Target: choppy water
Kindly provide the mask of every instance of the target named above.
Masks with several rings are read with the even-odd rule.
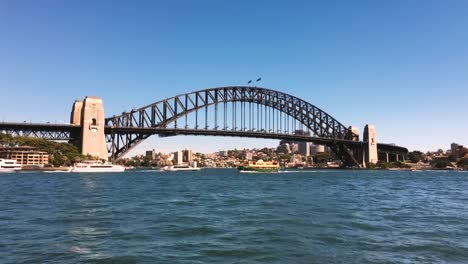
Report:
[[[335,171],[279,173],[275,174],[240,174],[234,170],[219,170],[209,169],[198,172],[165,173],[148,171],[113,174],[21,173],[0,175],[0,263],[459,263],[468,262],[468,172]]]

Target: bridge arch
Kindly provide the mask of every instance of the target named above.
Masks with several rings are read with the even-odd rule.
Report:
[[[110,144],[109,151],[114,158],[122,156],[138,144],[156,132],[151,133],[151,128],[165,128],[171,124],[175,124],[185,116],[205,110],[205,114],[208,115],[208,109],[214,105],[216,116],[220,104],[223,111],[226,111],[226,105],[232,103],[232,107],[236,107],[237,103],[260,105],[277,111],[297,121],[301,124],[316,137],[343,140],[355,140],[359,135],[354,135],[351,130],[324,111],[310,103],[299,98],[282,92],[266,88],[243,86],[230,86],[226,87],[211,88],[174,96],[128,112],[105,119],[105,126],[115,130],[119,128],[133,128],[136,132],[131,134],[127,133],[120,134],[116,133],[107,133],[107,140]],[[196,129],[207,130],[208,126],[200,129],[197,122]],[[215,125],[215,130],[226,130],[226,126],[220,129]],[[235,125],[231,124],[231,130],[238,129]],[[272,133],[282,133],[280,130]],[[246,127],[241,127],[240,131]],[[261,128],[257,127],[257,131]]]

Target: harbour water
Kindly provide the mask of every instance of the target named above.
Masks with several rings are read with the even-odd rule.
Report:
[[[112,174],[30,173],[0,174],[0,263],[468,263],[468,173],[435,171],[419,172],[397,171],[307,171],[264,174],[240,174],[236,170],[222,169],[207,169],[195,172],[130,171]]]

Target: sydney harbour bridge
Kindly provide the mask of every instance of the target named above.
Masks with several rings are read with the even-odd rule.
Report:
[[[109,158],[113,161],[122,156],[150,136],[157,135],[164,137],[182,135],[224,136],[275,139],[286,139],[292,141],[305,141],[328,146],[345,165],[351,167],[363,167],[377,161],[378,154],[391,155],[397,160],[408,152],[406,148],[390,144],[377,143],[374,128],[366,125],[363,139],[360,140],[358,128],[346,126],[324,111],[310,103],[291,95],[271,89],[246,86],[232,86],[206,89],[179,95],[159,101],[146,106],[116,115],[105,118],[101,99],[97,97],[87,97],[84,101],[76,100],[73,106],[70,124],[18,123],[0,123],[0,132],[16,136],[32,136],[52,140],[66,140],[76,145],[83,154]]]

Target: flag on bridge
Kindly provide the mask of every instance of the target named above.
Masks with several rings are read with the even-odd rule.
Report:
[[[252,82],[252,80],[249,80],[247,84],[253,83]]]
[[[257,82],[261,81],[261,77],[257,79],[256,82]]]

